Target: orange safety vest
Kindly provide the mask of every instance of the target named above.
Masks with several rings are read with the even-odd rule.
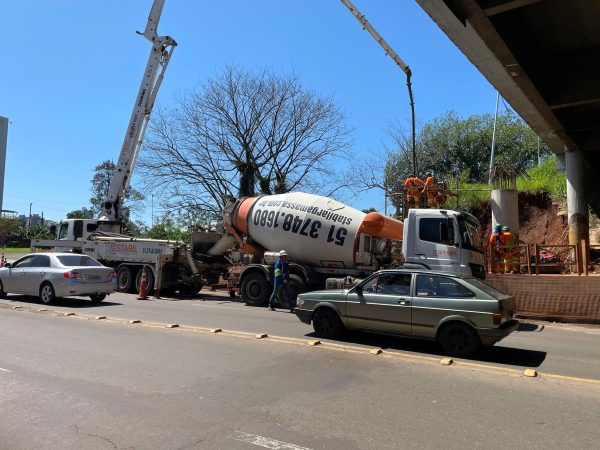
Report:
[[[406,179],[405,183],[405,187],[408,191],[409,193],[413,193],[419,190],[420,187],[423,186],[423,181],[416,177],[410,177]]]

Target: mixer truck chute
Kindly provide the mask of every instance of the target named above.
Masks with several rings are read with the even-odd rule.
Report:
[[[379,269],[400,266],[404,261],[432,269],[483,276],[483,250],[473,242],[478,223],[473,216],[447,210],[411,210],[405,223],[378,213],[367,214],[329,198],[305,193],[294,193],[230,200],[224,211],[224,227],[239,243],[246,258],[240,274],[240,287],[242,298],[247,304],[264,305],[271,290],[272,266],[279,249],[285,248],[290,256],[291,291],[295,293],[311,289],[322,289],[328,277],[364,277]]]

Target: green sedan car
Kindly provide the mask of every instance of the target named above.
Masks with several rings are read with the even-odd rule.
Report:
[[[316,335],[325,338],[334,338],[346,328],[432,340],[437,340],[448,354],[455,356],[468,356],[478,351],[482,345],[490,346],[504,338],[518,327],[518,322],[515,318],[515,299],[478,279],[459,275],[413,269],[394,269],[377,272],[350,289],[317,291],[300,294],[297,300],[296,314],[301,321],[308,324],[312,322]]]

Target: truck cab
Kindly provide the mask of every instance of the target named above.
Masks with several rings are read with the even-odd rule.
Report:
[[[481,279],[485,278],[484,257],[484,250],[481,244],[478,219],[468,213],[437,209],[411,209],[405,222],[402,248],[406,263],[417,264],[432,270],[472,275]]]
[[[120,222],[113,222],[104,220],[92,219],[67,219],[60,222],[60,223],[51,227],[51,232],[55,235],[57,240],[76,240],[87,239],[92,233],[104,232],[120,234],[122,233],[122,226]]]

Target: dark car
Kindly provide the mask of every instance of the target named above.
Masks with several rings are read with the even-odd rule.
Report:
[[[483,345],[492,345],[505,337],[518,327],[518,322],[515,318],[515,299],[478,279],[461,275],[420,270],[395,269],[379,271],[350,289],[317,291],[299,294],[295,313],[303,323],[312,324],[317,335],[326,338],[333,338],[347,328],[414,337],[438,341],[447,353],[454,356],[466,356],[474,353]]]

